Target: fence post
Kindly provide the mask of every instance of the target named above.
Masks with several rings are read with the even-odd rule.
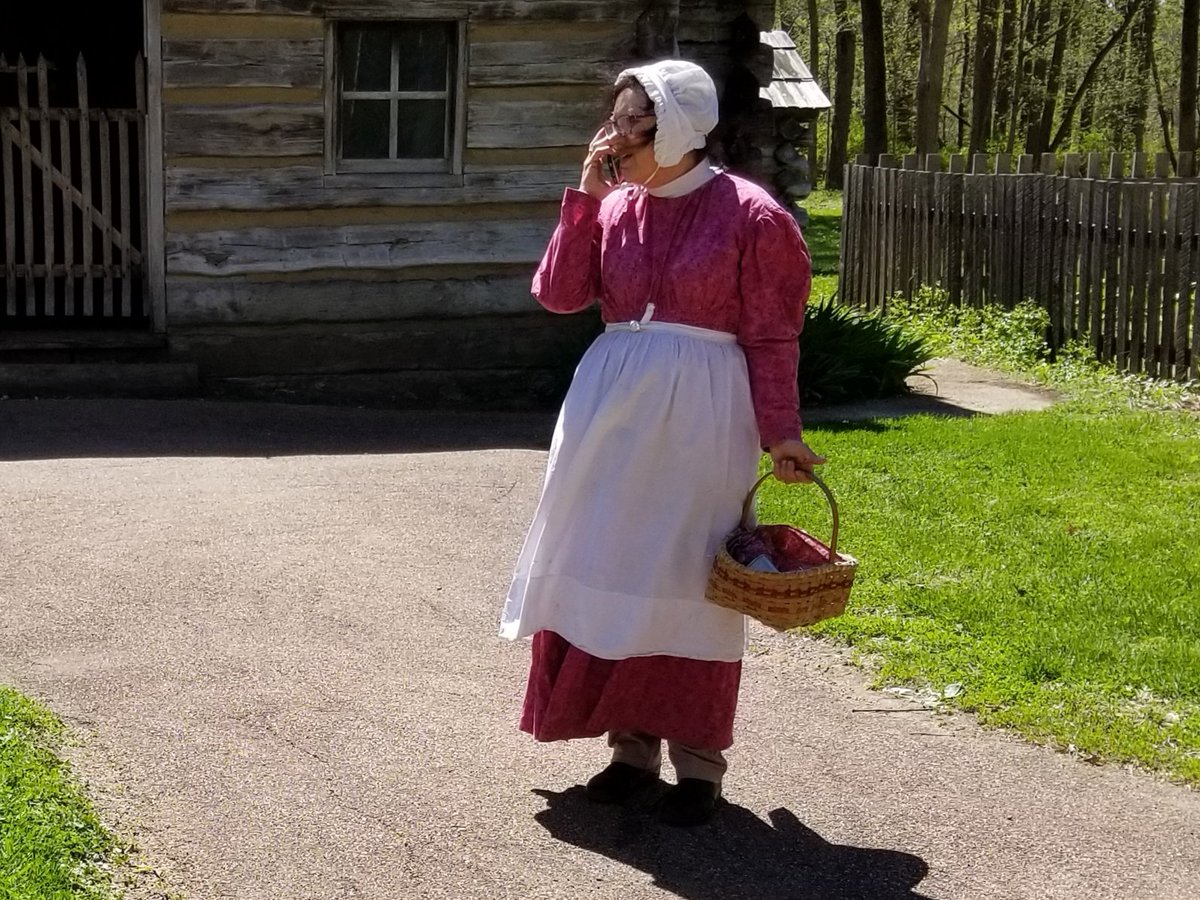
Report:
[[[1075,252],[1073,267],[1074,282],[1072,336],[1081,342],[1087,339],[1090,326],[1090,301],[1092,286],[1091,265],[1093,244],[1095,239],[1091,225],[1093,218],[1093,208],[1095,182],[1083,176],[1084,161],[1081,157],[1077,159],[1078,169],[1075,179],[1077,187],[1077,199],[1072,208]]]
[[[1119,266],[1114,320],[1116,341],[1115,350],[1117,365],[1129,369],[1129,334],[1127,322],[1130,311],[1129,295],[1131,284],[1129,276],[1132,258],[1133,201],[1128,189],[1128,182],[1122,181],[1116,186],[1119,199],[1120,215],[1116,232],[1119,242],[1117,255]],[[1124,157],[1120,154],[1113,154],[1111,170],[1116,170],[1118,179],[1124,177]]]
[[[151,282],[152,263],[150,249],[152,245],[147,217],[150,175],[147,157],[148,130],[147,119],[147,68],[144,56],[140,52],[135,59],[135,82],[138,116],[135,124],[136,152],[138,163],[137,199],[136,206],[142,227],[140,231],[141,241],[141,269],[139,285],[144,313],[150,315],[152,323],[159,328],[165,327],[165,321],[154,312]]]
[[[19,54],[17,59],[19,140],[21,147],[21,175],[24,245],[24,295],[26,316],[36,316],[36,304],[35,283],[33,274],[34,258],[33,201],[31,155],[29,151],[32,146],[28,92],[28,68],[23,54]]]
[[[1079,218],[1082,196],[1087,186],[1080,177],[1080,158],[1078,154],[1066,154],[1063,163],[1063,177],[1057,181],[1061,200],[1058,231],[1062,238],[1062,250],[1058,256],[1059,295],[1062,303],[1061,319],[1063,340],[1068,340],[1076,337],[1075,325],[1078,320],[1078,307],[1079,283],[1077,274],[1079,259],[1080,235]]]
[[[916,287],[941,280],[938,263],[940,249],[943,245],[939,233],[942,205],[939,201],[937,173],[941,171],[941,158],[939,154],[927,154],[923,160],[923,169],[919,179],[919,220],[917,234],[920,241]]]
[[[1161,377],[1167,370],[1166,343],[1163,339],[1166,332],[1163,327],[1163,310],[1171,305],[1166,298],[1165,280],[1162,273],[1167,244],[1172,240],[1167,230],[1168,200],[1167,184],[1160,180],[1147,183],[1149,193],[1149,223],[1146,231],[1147,291],[1145,330],[1145,371],[1154,377]]]
[[[946,198],[944,214],[945,234],[945,263],[946,287],[950,303],[957,306],[962,304],[962,290],[963,246],[968,245],[967,232],[971,227],[970,219],[964,207],[965,159],[962,155],[954,155],[949,158],[949,175],[942,176],[946,187]]]
[[[1180,194],[1179,234],[1181,241],[1177,279],[1178,293],[1176,317],[1175,342],[1176,377],[1182,379],[1186,370],[1188,378],[1195,379],[1200,377],[1200,292],[1195,284],[1200,277],[1200,247],[1193,246],[1194,236],[1200,226],[1200,182],[1189,181],[1182,184]],[[1191,333],[1190,364],[1188,361],[1188,322],[1189,314],[1191,319]]]
[[[54,274],[55,244],[54,199],[51,173],[53,164],[48,78],[48,61],[39,53],[36,65],[37,71],[40,148],[44,163],[40,168],[40,179],[42,191],[43,219],[43,254],[44,275],[42,282],[43,316],[51,317],[55,314],[56,298],[56,280]]]
[[[1058,162],[1055,153],[1042,153],[1038,161],[1039,175],[1034,184],[1038,201],[1036,209],[1037,215],[1035,238],[1036,260],[1035,294],[1034,301],[1046,309],[1051,326],[1051,347],[1056,351],[1062,339],[1061,310],[1058,291],[1055,284],[1057,272],[1056,262],[1061,242],[1057,229],[1059,198],[1057,179]]]
[[[80,162],[82,203],[82,252],[84,264],[83,311],[85,316],[92,317],[94,309],[94,279],[90,268],[94,260],[93,251],[93,233],[92,216],[93,196],[91,176],[91,129],[86,64],[81,53],[76,66],[79,112],[81,157]]]
[[[879,163],[881,170],[879,182],[880,207],[878,224],[880,229],[880,239],[877,245],[881,251],[880,264],[872,286],[871,309],[882,309],[887,297],[894,289],[897,264],[897,223],[902,220],[903,212],[900,173],[895,156],[888,154],[882,154]]]
[[[1133,371],[1145,371],[1146,356],[1151,350],[1147,345],[1145,333],[1148,313],[1148,294],[1149,284],[1147,279],[1149,255],[1150,202],[1149,191],[1152,186],[1144,180],[1146,168],[1146,154],[1135,154],[1133,172],[1142,180],[1129,182],[1128,190],[1132,206],[1130,239],[1132,253],[1129,282],[1130,288],[1130,364]]]
[[[3,180],[0,185],[4,198],[4,207],[5,263],[4,274],[6,299],[5,308],[7,316],[14,317],[17,312],[16,271],[16,208],[15,185],[13,166],[12,140],[10,134],[11,123],[8,118],[0,117],[0,176]],[[8,64],[4,55],[0,54],[0,69],[7,70]]]
[[[974,296],[978,306],[994,302],[1002,302],[1007,295],[1010,278],[1010,261],[1017,255],[1012,253],[1010,243],[1014,225],[1010,211],[1010,201],[1014,187],[1013,179],[997,177],[1011,173],[1011,155],[1000,152],[995,158],[994,177],[983,180],[978,189],[979,196],[987,206],[987,215],[981,223],[982,230],[977,236],[981,262],[977,263],[972,277]],[[977,156],[977,161],[982,158],[983,164],[978,169],[979,174],[987,174],[986,157]]]

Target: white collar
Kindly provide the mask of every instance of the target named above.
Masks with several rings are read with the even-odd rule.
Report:
[[[696,190],[706,184],[720,173],[720,169],[714,168],[706,157],[701,163],[666,184],[646,189],[651,196],[662,198],[674,198],[683,196]]]

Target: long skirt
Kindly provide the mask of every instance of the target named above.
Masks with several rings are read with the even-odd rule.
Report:
[[[745,617],[706,601],[704,590],[718,546],[738,521],[743,500],[755,478],[760,452],[744,356],[733,335],[666,323],[610,326],[583,357],[563,407],[552,445],[542,496],[520,557],[502,617],[501,634],[511,639],[553,632],[566,648],[546,637],[535,642],[530,695],[547,699],[538,715],[526,710],[534,735],[585,736],[630,725],[665,738],[666,715],[696,719],[702,747],[727,742],[746,637]],[[718,700],[728,708],[715,726],[700,722]],[[574,725],[537,727],[541,720]]]
[[[623,660],[604,660],[581,651],[553,632],[541,631],[533,637],[532,659],[519,728],[541,742],[600,736],[610,732],[642,732],[691,747],[723,751],[733,744],[733,730],[742,666],[741,662],[716,662],[665,656],[636,657]]]

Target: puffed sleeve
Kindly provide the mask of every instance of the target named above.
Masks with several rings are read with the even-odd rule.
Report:
[[[583,310],[599,297],[601,228],[598,219],[600,202],[585,192],[568,188],[564,192],[559,222],[533,280],[532,293],[543,306],[552,312],[571,313]]]
[[[738,338],[746,356],[753,402],[762,446],[767,448],[784,439],[801,437],[798,389],[799,335],[803,326],[804,311],[811,287],[811,262],[808,249],[794,218],[782,207],[771,205],[756,209],[749,225],[749,239],[743,253],[740,270],[741,310]]]

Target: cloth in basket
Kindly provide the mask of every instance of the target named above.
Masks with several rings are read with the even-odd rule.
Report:
[[[769,475],[764,475],[754,486],[746,499],[741,523],[724,541],[715,559],[706,590],[707,599],[722,606],[744,613],[771,627],[781,631],[814,623],[844,613],[858,563],[852,556],[837,553],[838,511],[832,493],[815,473],[811,479],[823,490],[833,515],[832,538],[828,546],[799,528],[784,524],[754,525],[753,501],[758,488]],[[769,559],[777,571],[766,571],[746,563],[765,557]]]

